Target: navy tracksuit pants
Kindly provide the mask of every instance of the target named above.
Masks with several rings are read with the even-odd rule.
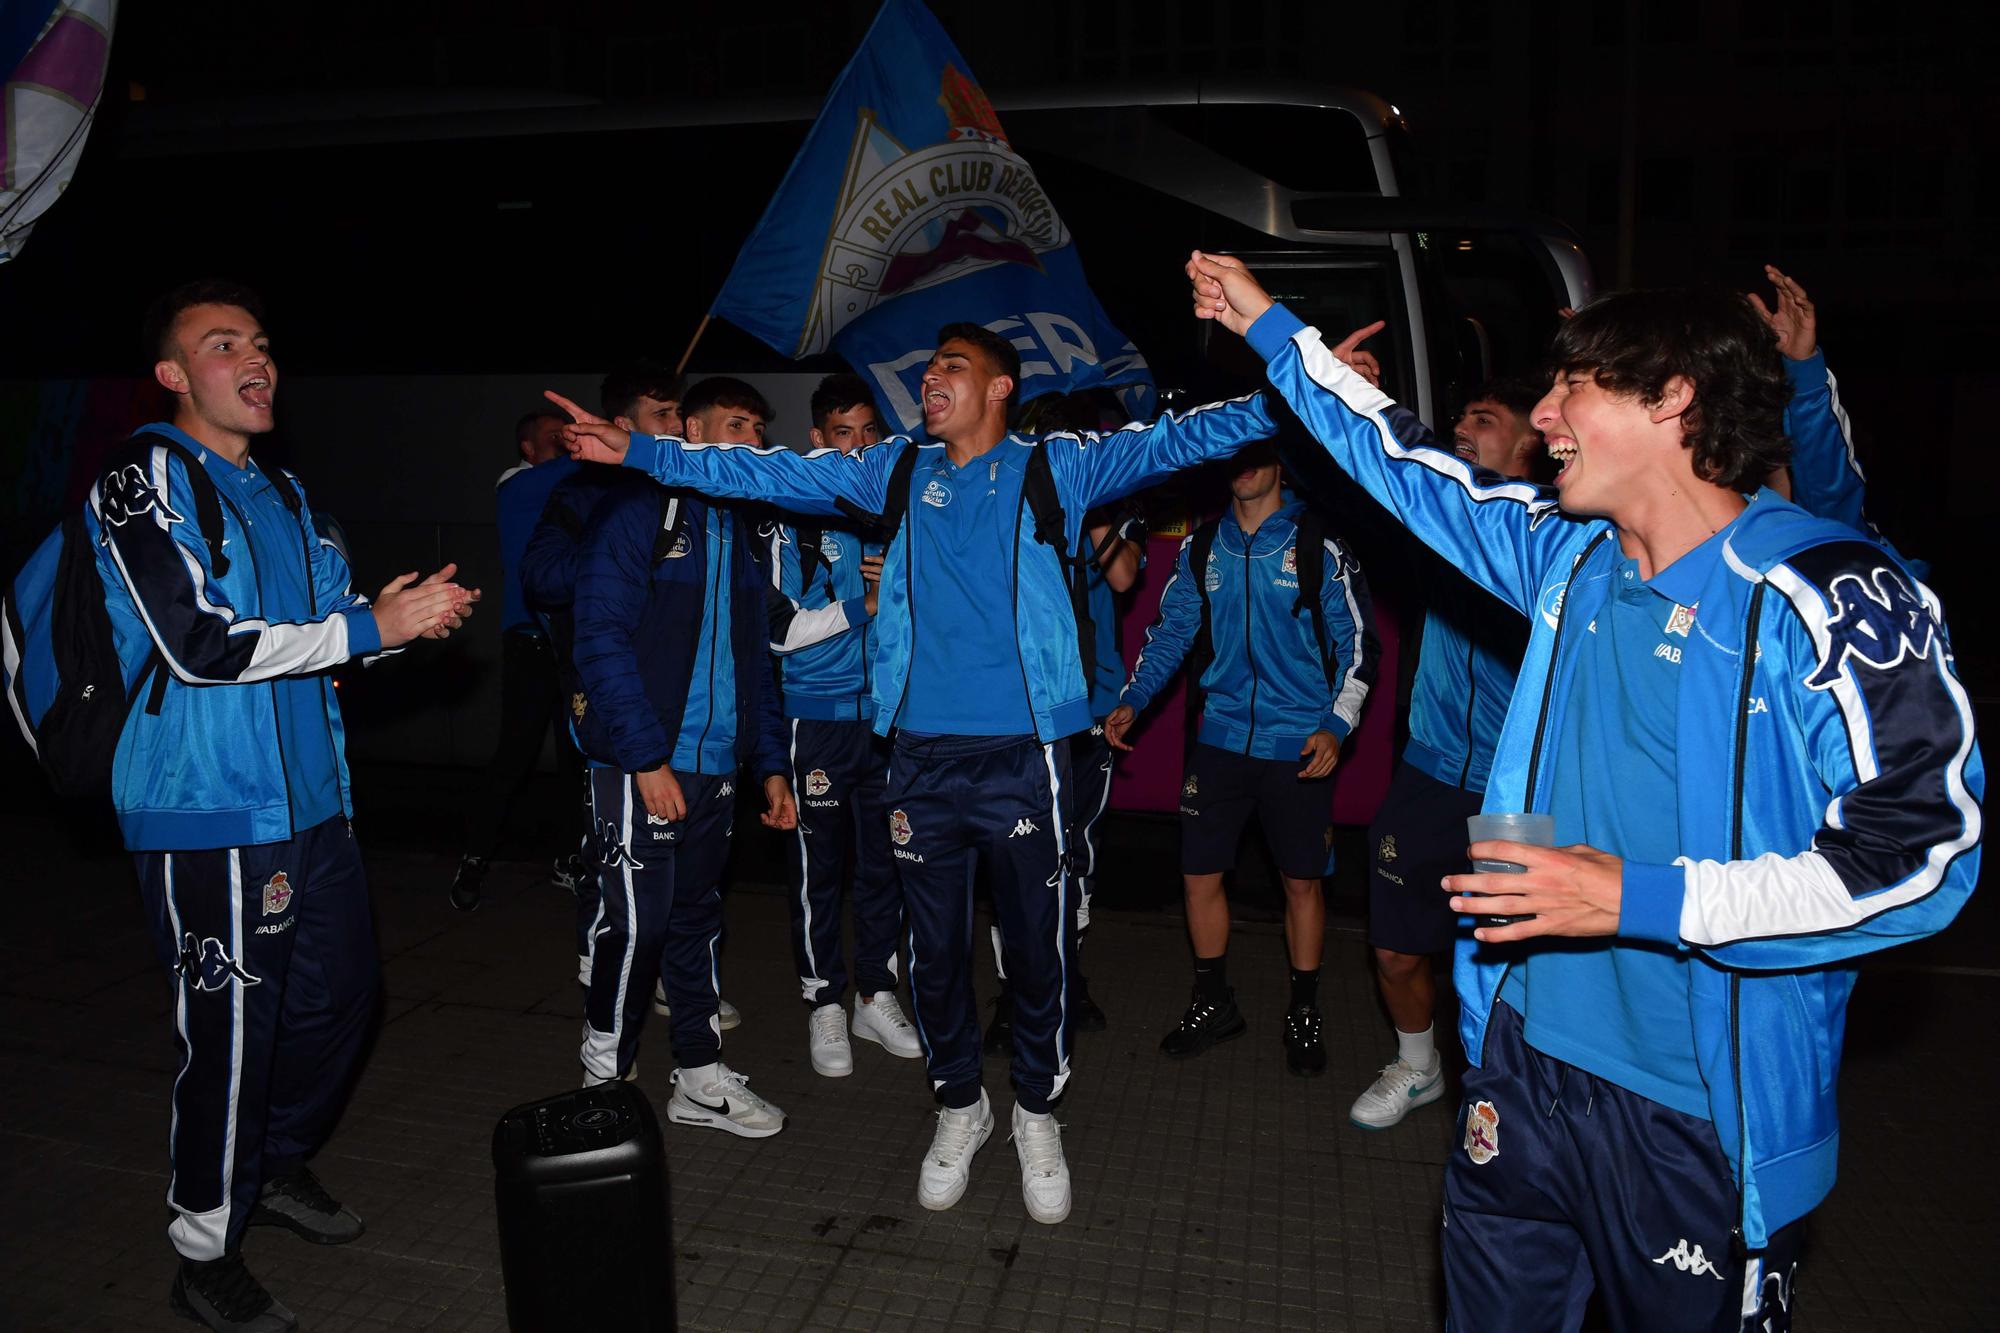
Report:
[[[1507,1004],[1495,1003],[1480,1065],[1467,1070],[1456,1141],[1445,1172],[1443,1250],[1451,1331],[1578,1329],[1594,1288],[1613,1330],[1726,1330],[1743,1333],[1783,1333],[1791,1327],[1794,1276],[1803,1219],[1773,1232],[1766,1248],[1743,1257],[1732,1253],[1731,1234],[1738,1217],[1733,1175],[1710,1122],[1665,1106],[1543,1054],[1524,1043],[1522,1017]]]
[[[213,1260],[237,1249],[263,1182],[297,1167],[325,1142],[341,1109],[377,1004],[379,968],[365,875],[349,822],[336,815],[282,843],[189,852],[142,852],[134,855],[148,920],[162,959],[175,973],[174,1019],[179,1068],[172,1095],[169,1204],[176,1215],[167,1229],[176,1251],[192,1260]]]
[[[980,1027],[972,983],[972,875],[983,860],[1007,950],[1008,980],[1014,998],[1012,1079],[1019,1103],[1031,1113],[1046,1112],[1068,1080],[1071,1036],[1066,1004],[1076,939],[1076,907],[1067,846],[1071,802],[1068,747],[1038,743],[1033,737],[948,736],[917,738],[898,734],[888,781],[889,831],[909,921],[911,996],[933,1087],[945,1105],[959,1109],[978,1103],[981,1084]]]
[[[720,881],[733,828],[734,776],[676,773],[687,808],[682,820],[667,822],[647,813],[631,775],[606,767],[590,771],[599,906],[590,941],[590,970],[581,1058],[587,1074],[601,1081],[619,1078],[631,1067],[656,980],[662,981],[670,1007],[674,1057],[684,1068],[709,1064],[721,1058],[717,961],[722,922]]]
[[[1089,930],[1090,908],[1098,873],[1098,829],[1108,804],[1112,783],[1114,757],[1100,720],[1091,728],[1067,739],[1074,785],[1073,813],[1075,822],[1072,859],[1076,868],[1077,902],[1077,927],[1080,938]]]
[[[855,935],[854,986],[861,995],[896,989],[897,955],[903,927],[903,901],[891,849],[886,791],[890,750],[867,721],[794,719],[790,724],[790,751],[799,820],[790,856],[792,894],[789,905],[794,956],[804,1001],[813,1006],[841,1003],[849,980],[842,942],[842,898],[851,899]]]

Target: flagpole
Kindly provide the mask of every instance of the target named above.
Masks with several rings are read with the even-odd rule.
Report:
[[[704,316],[687,345],[674,370],[674,374],[678,376],[683,373],[693,351],[703,335],[712,318],[712,311]]]

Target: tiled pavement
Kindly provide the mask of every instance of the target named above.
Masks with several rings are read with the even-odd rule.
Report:
[[[1442,1320],[1434,1232],[1452,1105],[1448,1098],[1385,1135],[1348,1126],[1344,1107],[1391,1051],[1373,999],[1357,922],[1335,916],[1326,968],[1330,1076],[1309,1082],[1285,1074],[1280,1046],[1282,943],[1275,925],[1242,925],[1231,953],[1251,1034],[1187,1064],[1162,1060],[1154,1043],[1185,997],[1185,949],[1173,914],[1100,912],[1086,955],[1111,1029],[1081,1037],[1062,1117],[1079,1206],[1053,1229],[1026,1220],[1005,1125],[1004,1067],[987,1063],[1003,1128],[978,1158],[967,1198],[942,1215],[916,1206],[913,1176],[931,1126],[921,1067],[860,1043],[853,1077],[827,1081],[811,1072],[775,893],[732,891],[725,990],[746,1014],[727,1057],[792,1116],[784,1134],[761,1143],[669,1124],[679,1308],[685,1327],[714,1329],[1437,1328]],[[370,1222],[359,1243],[322,1251],[273,1230],[252,1231],[246,1256],[311,1330],[502,1329],[506,1322],[494,1230],[489,1135],[499,1112],[572,1083],[579,1012],[567,942],[569,900],[519,863],[495,867],[486,908],[467,918],[445,906],[446,859],[390,849],[370,855],[387,978],[382,1028],[350,1108],[317,1168]],[[0,973],[0,1330],[187,1329],[163,1305],[172,1270],[162,1200],[169,1063],[168,988],[150,956],[124,860],[53,853],[10,874],[8,964]],[[1802,1329],[2000,1328],[2000,1281],[1986,1249],[1995,1231],[1997,1079],[1987,1034],[2000,980],[1976,971],[1883,967],[1863,981],[1854,1006],[1844,1087],[1846,1147],[1840,1186],[1818,1216],[1802,1284]],[[672,1062],[659,1023],[646,1036],[640,1086],[662,1103]]]

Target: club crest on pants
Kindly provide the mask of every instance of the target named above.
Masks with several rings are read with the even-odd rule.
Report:
[[[1190,773],[1185,780],[1182,794],[1184,798],[1194,798],[1198,793],[1197,775]]]
[[[899,845],[905,845],[910,842],[914,832],[905,811],[898,809],[892,812],[889,819],[892,840]]]
[[[1469,1158],[1476,1165],[1484,1165],[1499,1154],[1498,1135],[1499,1114],[1491,1102],[1479,1101],[1470,1108],[1467,1114],[1464,1147]]]
[[[807,796],[817,797],[825,795],[830,789],[831,784],[827,774],[823,769],[814,769],[806,775],[804,785]]]
[[[287,872],[280,871],[274,874],[262,889],[262,915],[267,916],[280,914],[285,910],[294,891],[289,885]]]

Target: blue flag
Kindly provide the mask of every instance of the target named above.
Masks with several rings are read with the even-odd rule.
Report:
[[[1028,163],[1013,152],[997,116],[944,31],[921,0],[886,0],[828,99],[759,223],[744,245],[711,310],[794,359],[834,350],[874,384],[883,414],[904,431],[921,424],[919,383],[941,325],[959,320],[980,323],[1012,341],[1022,354],[1021,399],[1097,385],[1117,386],[1134,415],[1151,416],[1155,398],[1150,369],[1131,342],[1112,325],[1085,281],[1073,240]]]

